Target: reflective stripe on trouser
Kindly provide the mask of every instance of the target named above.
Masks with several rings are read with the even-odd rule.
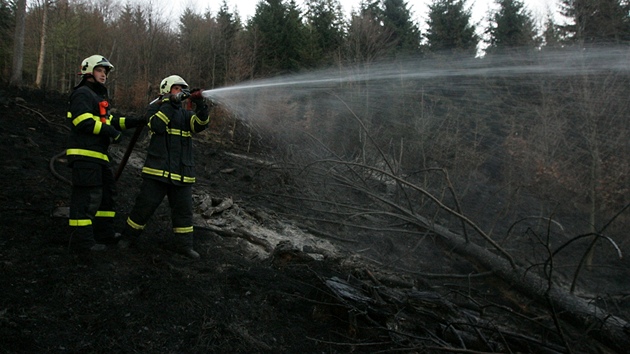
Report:
[[[72,228],[71,242],[71,246],[79,248],[90,248],[95,242],[93,228],[93,223],[101,198],[102,192],[101,187],[78,187],[74,186],[72,190],[70,205],[69,224]]]
[[[192,185],[178,186],[163,182],[150,178],[144,177],[143,182],[133,208],[127,220],[127,225],[125,229],[125,236],[136,237],[141,234],[150,218],[166,196],[171,210],[171,217],[173,232],[179,237],[180,234],[192,234],[193,229],[192,222]]]
[[[113,239],[115,234],[114,221],[116,214],[114,211],[108,211],[98,210],[94,219],[93,222],[94,237],[97,243],[101,241],[107,242],[109,240]],[[101,203],[101,207],[103,206]]]
[[[114,176],[110,166],[98,164],[83,164],[77,164],[77,168],[73,168],[73,185],[70,206],[69,224],[72,228],[72,236],[71,245],[80,248],[90,248],[97,241],[114,238],[114,197],[116,193]]]

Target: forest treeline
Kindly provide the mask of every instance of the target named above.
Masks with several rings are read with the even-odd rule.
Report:
[[[360,65],[379,60],[395,60],[405,57],[429,56],[435,53],[456,53],[470,56],[498,52],[512,48],[531,49],[554,48],[600,42],[625,43],[630,37],[630,19],[628,2],[624,0],[562,0],[556,12],[568,20],[564,24],[554,23],[555,13],[549,13],[546,19],[535,19],[521,0],[496,0],[497,9],[487,17],[487,28],[480,28],[471,19],[470,0],[432,0],[427,14],[421,14],[427,21],[424,31],[413,18],[409,3],[402,0],[384,0],[364,1],[348,18],[344,17],[339,0],[307,0],[301,8],[294,1],[278,0],[262,0],[258,2],[254,15],[245,22],[236,11],[232,11],[224,1],[216,14],[188,7],[177,20],[148,1],[63,0],[0,0],[0,29],[3,40],[0,46],[0,70],[4,81],[10,80],[12,84],[32,86],[65,92],[77,81],[77,62],[94,53],[105,55],[116,67],[116,74],[112,76],[112,95],[121,104],[145,102],[151,85],[155,85],[163,77],[175,72],[192,81],[193,85],[210,89],[253,79],[331,66]]]
[[[402,0],[365,1],[346,19],[337,0],[307,0],[301,8],[292,0],[260,0],[252,17],[244,21],[223,2],[217,13],[201,13],[196,9],[186,9],[176,22],[149,2],[124,2],[105,0],[0,0],[0,70],[4,84],[67,92],[77,83],[80,60],[97,52],[106,56],[115,66],[109,85],[116,107],[143,108],[158,92],[156,85],[165,75],[180,74],[193,87],[213,89],[286,75],[298,75],[326,68],[341,74],[383,70],[399,70],[399,79],[375,83],[347,82],[325,94],[293,101],[288,92],[267,91],[249,100],[250,109],[271,117],[275,132],[295,140],[294,130],[305,131],[337,155],[370,162],[369,134],[378,147],[387,147],[395,173],[418,179],[421,186],[432,182],[423,171],[437,167],[447,169],[457,191],[479,191],[483,182],[504,194],[505,214],[491,216],[506,219],[517,195],[545,202],[538,204],[525,203],[527,208],[536,208],[536,215],[575,214],[585,226],[579,231],[625,230],[629,219],[615,215],[630,202],[629,104],[628,45],[630,38],[630,2],[623,0],[560,0],[558,8],[544,19],[535,19],[520,0],[497,0],[496,10],[488,15],[487,28],[479,28],[471,19],[470,2],[463,0],[431,0],[424,27],[414,21],[409,3]],[[421,80],[409,78],[429,69],[433,74]],[[268,105],[283,96],[293,105]],[[555,23],[556,13],[567,21]],[[360,125],[348,110],[361,119]],[[336,96],[337,104],[326,101]]]

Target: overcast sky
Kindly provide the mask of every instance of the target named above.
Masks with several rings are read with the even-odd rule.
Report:
[[[187,7],[191,7],[198,10],[194,12],[203,13],[208,9],[214,14],[216,14],[223,0],[184,0],[182,1],[168,1],[169,6],[174,6],[173,13],[180,13]],[[532,12],[537,22],[544,20],[548,12],[555,13],[557,9],[557,0],[523,0],[524,5]],[[261,0],[227,0],[227,4],[231,11],[238,10],[242,20],[246,20],[252,16],[255,12],[256,4]],[[489,10],[495,8],[495,0],[468,0],[466,5],[472,8],[473,18],[475,22],[481,21],[486,17]],[[431,4],[431,0],[408,0],[406,1],[412,12],[416,21],[423,27],[428,13],[428,8],[427,4]],[[358,8],[361,0],[340,0],[344,12],[348,17],[352,10]],[[295,0],[300,7],[305,2],[302,0]]]

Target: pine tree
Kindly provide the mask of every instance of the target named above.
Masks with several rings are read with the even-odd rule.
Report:
[[[396,51],[400,53],[409,54],[415,54],[419,52],[421,36],[420,30],[417,25],[413,22],[410,10],[407,3],[402,0],[383,0],[383,8],[382,12],[384,25],[392,34],[392,40],[396,42]]]
[[[301,14],[293,0],[286,4],[281,0],[261,0],[257,6],[256,11],[249,24],[249,32],[258,37],[257,42],[261,46],[257,49],[255,74],[266,75],[286,71],[295,71],[299,68],[300,54],[304,45],[304,26],[301,21]]]
[[[182,49],[182,55],[177,58],[180,62],[181,67],[178,71],[180,75],[186,79],[189,84],[194,85],[198,85],[199,75],[203,81],[208,82],[214,81],[215,63],[216,57],[211,55],[214,48],[214,44],[212,40],[211,31],[212,27],[215,27],[213,19],[208,16],[204,17],[196,13],[190,8],[186,8],[180,18],[180,39],[179,43]]]
[[[234,14],[229,11],[226,0],[223,0],[222,4],[217,15],[216,21],[218,28],[218,41],[216,57],[217,70],[211,87],[222,86],[228,84],[230,74],[235,70],[232,70],[234,59],[236,55],[236,39],[242,28],[240,20],[237,14]]]
[[[304,58],[308,61],[311,66],[318,66],[321,64],[331,64],[335,56],[344,41],[345,27],[341,6],[338,0],[307,0],[307,12],[306,16],[307,30],[307,48],[305,49]]]
[[[474,56],[476,54],[479,37],[475,32],[474,26],[470,24],[471,17],[471,13],[470,9],[465,9],[465,0],[433,0],[432,4],[429,5],[428,26],[424,36],[427,41],[427,46],[430,51],[434,53],[445,52],[469,54]]]
[[[290,0],[287,6],[287,10],[285,16],[285,22],[283,34],[285,53],[280,67],[282,70],[297,71],[301,66],[302,55],[305,44],[305,35],[306,29],[304,24],[303,24],[301,12],[296,4],[295,0]]]
[[[544,48],[556,48],[561,46],[561,41],[562,41],[560,33],[556,24],[552,16],[549,15],[547,19],[545,24],[545,28],[542,34],[542,38],[544,42]]]
[[[410,10],[407,3],[402,0],[375,0],[361,2],[359,11],[352,16],[348,35],[349,55],[354,60],[361,58],[369,60],[384,56],[411,55],[420,53],[421,34],[417,25],[413,22]]]
[[[487,31],[490,36],[489,48],[485,51],[489,53],[509,49],[533,48],[541,42],[536,37],[536,29],[530,12],[525,9],[522,1],[518,0],[496,0],[499,8],[491,17],[491,22]]]
[[[585,45],[612,43],[616,44],[630,40],[630,27],[629,6],[626,1],[614,0],[561,0],[560,5],[560,11],[562,15],[568,18],[571,22],[565,25],[559,26],[567,40],[570,42]]]

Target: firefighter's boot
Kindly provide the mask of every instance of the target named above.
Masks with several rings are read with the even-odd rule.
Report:
[[[194,250],[193,247],[193,233],[184,233],[186,234],[181,234],[181,241],[180,253],[189,258],[194,259],[199,259],[200,257],[199,253]]]
[[[137,241],[139,237],[143,230],[137,230],[133,228],[127,224],[124,229],[120,238],[118,242],[118,248],[123,250],[131,248],[137,248]]]

